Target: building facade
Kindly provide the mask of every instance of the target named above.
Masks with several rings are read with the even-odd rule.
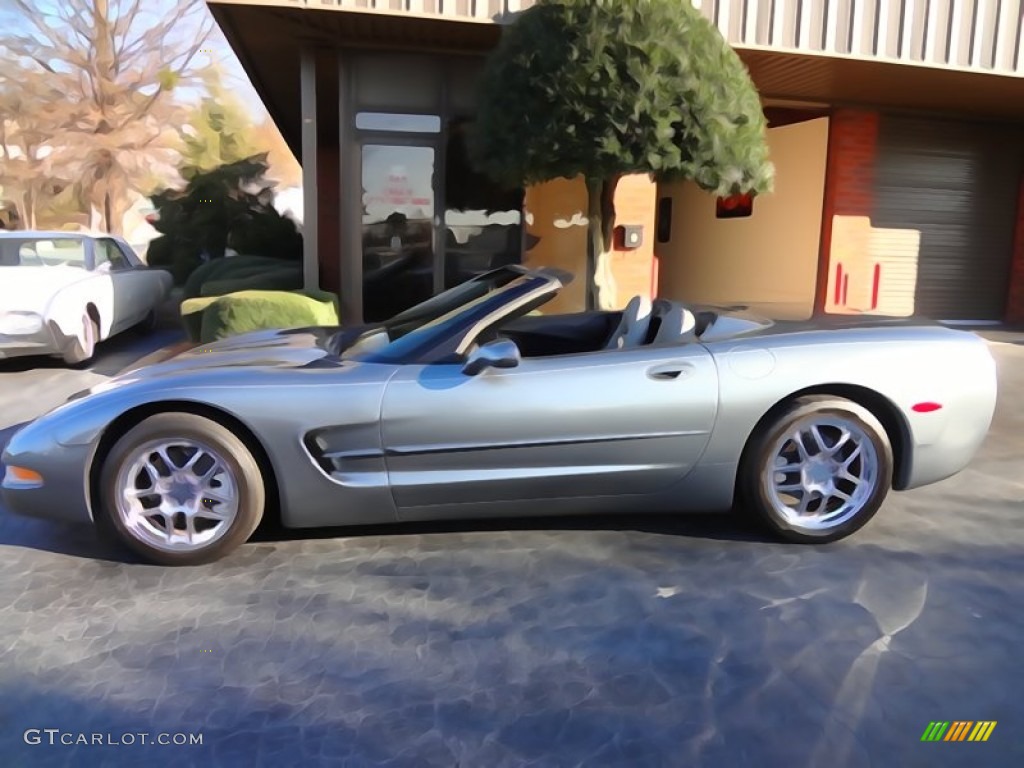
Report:
[[[639,237],[617,243],[613,266],[620,306],[638,292],[697,302],[759,305],[778,317],[806,317],[816,313],[922,314],[951,321],[1024,322],[1024,0],[691,0],[737,50],[758,86],[769,122],[769,143],[777,171],[776,191],[738,208],[685,183],[657,185],[645,177],[626,178],[616,194],[617,222]],[[303,164],[307,282],[341,293],[344,320],[377,319],[490,267],[512,262],[557,265],[580,273],[585,263],[585,194],[581,180],[560,180],[522,190],[502,190],[472,171],[463,139],[473,117],[476,80],[501,31],[531,0],[208,0],[209,6],[279,127]],[[559,299],[562,312],[584,308],[582,279]]]

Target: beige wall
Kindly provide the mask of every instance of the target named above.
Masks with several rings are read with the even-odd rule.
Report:
[[[556,267],[573,273],[576,279],[560,292],[558,297],[544,306],[542,311],[547,314],[567,313],[584,310],[586,303],[585,295],[586,283],[584,277],[586,265],[587,232],[586,215],[587,204],[586,189],[581,180],[559,179],[527,188],[524,201],[527,226],[527,248],[523,257],[523,264],[530,267]]]
[[[555,267],[572,272],[576,278],[555,300],[544,306],[544,313],[566,313],[585,310],[587,231],[587,195],[584,181],[580,177],[573,179],[559,179],[527,188],[524,203],[527,225],[527,249],[524,255],[524,264],[531,267]],[[615,191],[616,225],[639,225],[643,227],[643,244],[638,248],[617,250],[612,254],[611,269],[616,288],[614,306],[622,308],[635,294],[650,298],[652,285],[656,194],[656,186],[648,176],[642,174],[623,177]]]
[[[676,300],[716,304],[741,302],[767,305],[764,310],[779,318],[805,318],[811,316],[817,282],[828,136],[828,117],[770,129],[768,135],[771,157],[776,167],[775,192],[755,199],[752,217],[733,219],[716,219],[716,198],[690,182],[663,183],[659,194],[673,197],[671,240],[654,246],[659,259],[659,295]]]

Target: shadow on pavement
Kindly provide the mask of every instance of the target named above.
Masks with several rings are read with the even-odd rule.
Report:
[[[778,541],[760,529],[755,523],[738,514],[658,514],[632,514],[628,515],[584,515],[569,517],[547,517],[420,522],[415,522],[345,527],[286,529],[276,522],[264,522],[256,532],[251,540],[255,542],[277,542],[337,538],[341,539],[374,536],[387,536],[516,531],[532,532],[575,531],[628,531],[720,541],[773,542]]]
[[[96,355],[88,365],[78,366],[70,366],[59,358],[43,356],[29,356],[0,361],[0,375],[7,373],[22,373],[34,370],[72,370],[86,371],[105,376],[114,376],[135,361],[158,349],[171,345],[183,338],[183,332],[175,328],[166,328],[144,335],[134,331],[127,331],[100,343],[96,349]]]

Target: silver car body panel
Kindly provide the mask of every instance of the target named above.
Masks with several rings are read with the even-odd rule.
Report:
[[[707,310],[703,341],[690,337],[658,345],[523,358],[516,367],[464,374],[461,363],[480,337],[560,288],[557,277],[523,270],[528,277],[493,307],[485,304],[445,341],[449,348],[416,352],[426,358],[409,362],[332,352],[333,328],[258,332],[193,350],[156,365],[125,373],[21,429],[8,443],[2,462],[40,472],[45,482],[36,488],[10,477],[3,482],[4,502],[14,512],[71,521],[91,520],[90,475],[110,425],[139,413],[185,408],[233,419],[253,436],[266,455],[279,492],[282,523],[291,528],[433,519],[608,512],[717,511],[731,508],[740,454],[758,423],[780,402],[807,391],[871,397],[891,410],[892,439],[902,445],[903,469],[895,484],[900,490],[931,483],[964,469],[984,439],[993,415],[996,392],[995,364],[985,342],[973,334],[915,320],[837,319],[821,323],[773,323],[739,313]],[[376,348],[373,329],[348,348]]]

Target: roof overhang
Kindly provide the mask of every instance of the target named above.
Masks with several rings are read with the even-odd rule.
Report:
[[[501,26],[488,20],[453,20],[409,13],[302,6],[273,0],[206,0],[211,11],[289,145],[299,157],[301,125],[299,75],[300,50],[312,50],[329,57],[339,49],[364,49],[479,54],[491,50],[499,39]],[[761,48],[738,48],[763,98],[776,102],[812,103],[871,107],[1024,122],[1024,78],[869,59],[793,53]]]
[[[948,68],[939,68],[904,62],[890,62],[871,59],[781,52],[764,49],[744,48],[737,51],[747,65],[762,96],[778,100],[819,102],[835,105],[860,105],[899,111],[910,111],[965,116],[972,118],[1024,122],[1024,78]]]

